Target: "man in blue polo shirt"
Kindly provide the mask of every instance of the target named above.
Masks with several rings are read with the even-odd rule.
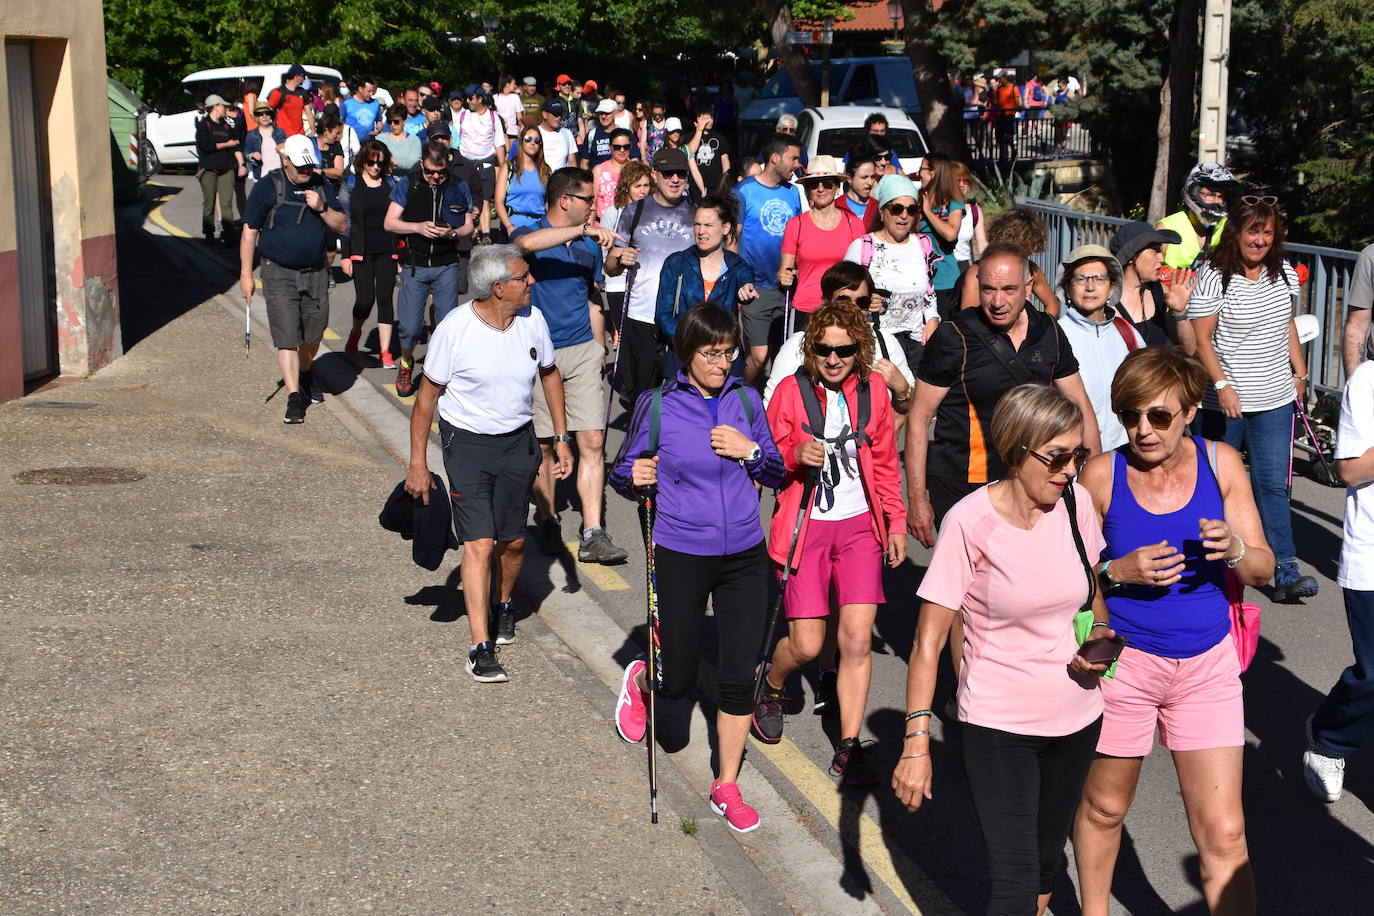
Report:
[[[327,232],[340,233],[346,231],[346,219],[328,182],[324,179],[314,141],[302,134],[287,138],[281,150],[282,168],[265,174],[254,187],[244,207],[244,225],[240,240],[240,289],[246,300],[251,300],[255,287],[252,273],[255,247],[261,256],[261,276],[270,330],[288,396],[284,423],[303,423],[307,401],[323,402],[324,389],[313,384],[310,367],[328,323],[328,273],[325,259]]]
[[[555,350],[555,362],[563,380],[568,434],[576,436],[578,451],[576,485],[582,508],[582,530],[577,558],[582,562],[624,563],[628,552],[614,544],[603,527],[602,510],[604,483],[604,412],[608,395],[603,374],[606,353],[604,326],[595,287],[603,278],[603,250],[619,237],[614,232],[590,224],[594,201],[593,176],[585,169],[565,167],[552,172],[546,187],[547,216],[536,224],[518,229],[510,239],[526,256],[534,282],[530,301],[544,316]],[[536,502],[536,527],[541,549],[552,555],[562,551],[561,523],[555,511],[553,474],[554,446],[560,439],[539,385],[534,386],[534,428],[543,452],[543,462],[533,488]]]

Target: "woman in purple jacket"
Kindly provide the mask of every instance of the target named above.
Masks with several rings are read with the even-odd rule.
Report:
[[[719,690],[717,721],[719,773],[711,792],[711,806],[739,833],[758,826],[758,814],[742,800],[736,784],[752,716],[755,669],[766,625],[769,567],[755,483],[774,488],[784,480],[784,465],[771,436],[759,393],[728,373],[739,347],[734,316],[717,305],[699,305],[683,313],[673,338],[673,349],[684,368],[663,385],[658,412],[658,449],[648,458],[656,391],[645,391],[638,399],[630,428],[609,480],[614,489],[627,498],[635,499],[637,487],[657,485],[654,565],[659,614],[659,697],[682,697],[696,684],[700,631],[710,597],[717,627]],[[617,728],[626,742],[642,741],[646,730],[647,664],[638,658],[626,667],[616,711]]]

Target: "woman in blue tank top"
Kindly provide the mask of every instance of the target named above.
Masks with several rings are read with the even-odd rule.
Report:
[[[1266,542],[1247,473],[1235,448],[1185,435],[1209,380],[1201,364],[1178,347],[1139,349],[1128,356],[1114,377],[1110,401],[1130,438],[1119,450],[1092,458],[1079,478],[1098,509],[1107,543],[1100,572],[1112,629],[1128,638],[1113,678],[1102,681],[1105,710],[1101,735],[1075,823],[1074,842],[1084,916],[1107,915],[1123,821],[1133,799],[1143,760],[1153,749],[1155,731],[1173,757],[1192,835],[1200,856],[1203,892],[1211,912],[1239,913],[1255,913],[1254,884],[1248,854],[1241,797],[1244,714],[1238,655],[1230,634],[1229,604],[1225,590],[1228,572],[1252,587],[1267,582],[1274,570],[1274,556]]]
[[[508,235],[520,228],[538,223],[546,213],[545,190],[551,171],[544,158],[542,145],[543,139],[538,128],[523,128],[514,157],[498,173],[495,201],[498,216]]]

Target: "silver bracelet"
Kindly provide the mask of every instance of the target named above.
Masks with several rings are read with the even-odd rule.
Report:
[[[899,760],[911,759],[930,756],[928,752],[924,752],[908,755],[903,755],[899,757]]]
[[[1244,541],[1238,534],[1233,531],[1230,536],[1240,544],[1240,553],[1233,559],[1224,559],[1228,568],[1234,568],[1244,559],[1246,552],[1246,545]]]

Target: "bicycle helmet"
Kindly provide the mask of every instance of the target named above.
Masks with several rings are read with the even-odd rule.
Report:
[[[1240,187],[1240,182],[1229,169],[1216,162],[1198,163],[1189,173],[1183,186],[1183,195],[1186,205],[1194,212],[1204,225],[1212,226],[1218,223],[1227,215],[1228,200],[1215,204],[1203,203],[1199,193],[1202,187],[1206,186],[1218,191],[1226,198]]]

